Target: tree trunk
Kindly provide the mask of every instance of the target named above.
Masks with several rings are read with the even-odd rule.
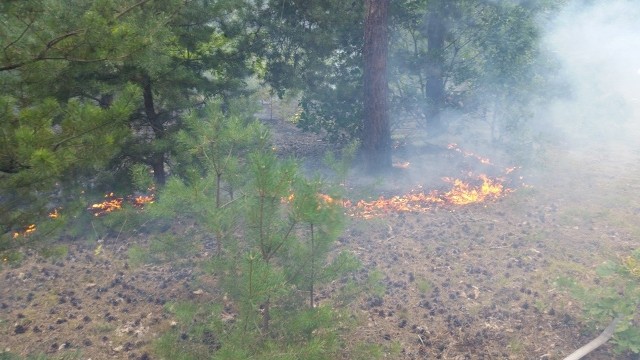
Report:
[[[142,81],[144,105],[145,114],[154,134],[156,140],[164,139],[165,133],[164,125],[155,109],[152,90],[151,79],[145,74]],[[165,154],[163,150],[153,149],[149,161],[154,173],[154,179],[157,185],[160,186],[164,185],[166,181],[165,164]]]
[[[372,172],[379,172],[391,168],[391,140],[388,107],[387,55],[388,51],[388,14],[389,0],[365,0],[366,13],[363,56],[364,54],[364,120],[363,143],[367,169]]]
[[[426,91],[425,95],[427,100],[427,125],[429,134],[437,135],[445,130],[445,125],[442,120],[440,114],[445,105],[444,59],[444,51],[446,28],[445,20],[447,15],[446,6],[447,8],[446,0],[438,0],[433,3],[434,7],[430,9],[429,14],[427,28],[427,42],[428,40],[426,71]]]

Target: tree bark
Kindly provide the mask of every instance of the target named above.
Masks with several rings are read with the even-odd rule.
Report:
[[[387,55],[388,51],[388,10],[390,0],[365,0],[365,23],[364,46],[363,52],[364,58],[364,111],[363,146],[367,169],[372,172],[380,172],[391,168],[391,140],[388,107]]]
[[[163,123],[155,109],[152,89],[151,80],[147,75],[143,75],[143,90],[144,108],[147,119],[154,133],[156,141],[164,138],[165,134],[164,124]],[[160,186],[164,185],[166,181],[166,175],[164,167],[165,163],[165,153],[161,150],[153,150],[149,160],[149,163],[153,169],[154,179],[157,185]]]
[[[447,15],[447,8],[446,0],[436,0],[429,12],[427,28],[427,39],[428,43],[427,47],[426,78],[426,90],[425,94],[427,101],[427,125],[429,134],[436,135],[445,131],[445,126],[440,115],[445,105],[444,57],[444,52],[446,28],[445,20]]]

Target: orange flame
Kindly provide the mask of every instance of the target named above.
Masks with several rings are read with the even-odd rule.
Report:
[[[91,212],[96,217],[105,215],[114,211],[121,210],[125,199],[121,197],[116,197],[112,191],[104,196],[105,200],[103,202],[92,204],[87,210]],[[150,188],[151,193],[149,195],[127,196],[127,202],[131,204],[138,209],[143,209],[146,204],[154,203],[155,199],[154,188]]]
[[[137,208],[142,208],[147,204],[154,203],[155,199],[155,197],[152,193],[151,195],[141,195],[134,198],[132,202],[133,206]]]
[[[485,175],[480,175],[479,178],[483,183],[479,186],[473,186],[458,179],[451,180],[446,178],[444,180],[453,184],[453,188],[442,196],[447,202],[456,205],[465,205],[473,203],[482,202],[489,199],[494,199],[502,195],[504,188],[503,184],[496,180],[491,180]]]
[[[58,211],[58,208],[56,208],[48,214],[48,217],[52,219],[56,219],[60,217],[60,215]]]
[[[27,237],[31,234],[35,232],[36,230],[37,229],[35,224],[30,224],[21,232],[14,232],[13,235],[13,239],[16,239],[20,237],[20,236]]]
[[[485,175],[481,175],[477,178],[483,182],[477,185],[473,185],[465,182],[459,179],[453,179],[445,178],[443,180],[452,184],[452,188],[448,191],[443,193],[434,190],[428,193],[420,191],[413,191],[405,195],[395,196],[389,198],[381,197],[373,201],[368,201],[362,200],[353,205],[349,202],[345,202],[345,207],[349,208],[348,213],[352,216],[361,217],[367,219],[383,215],[383,214],[393,212],[423,212],[431,210],[434,206],[446,204],[459,206],[483,202],[496,199],[512,191],[511,189],[505,189],[501,179],[491,179]]]
[[[316,195],[319,201],[318,206],[317,204],[318,209],[321,209],[322,207],[329,206],[333,205],[335,203],[336,199],[326,194],[320,193],[316,194]],[[293,202],[295,198],[295,195],[296,194],[292,193],[286,197],[281,198],[281,203],[284,204],[289,204]]]
[[[95,216],[101,216],[122,208],[123,198],[114,196],[114,193],[109,193],[104,196],[106,200],[100,203],[96,203],[91,205],[88,209]]]
[[[471,157],[476,159],[481,163],[487,165],[493,165],[493,164],[490,159],[480,156],[472,152],[463,150],[455,143],[451,143],[446,147],[450,150],[452,150],[460,153],[465,157]]]

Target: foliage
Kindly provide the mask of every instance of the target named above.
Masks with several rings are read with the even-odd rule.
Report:
[[[0,269],[6,265],[11,266],[19,265],[23,259],[25,255],[21,252],[17,250],[6,250],[2,252],[1,259],[1,263]]]
[[[610,322],[612,318],[620,318],[621,320],[616,328],[612,341],[616,344],[619,351],[630,351],[634,353],[640,353],[640,330],[637,310],[640,305],[640,250],[636,250],[617,262],[608,262],[597,268],[597,273],[600,278],[598,288],[588,288],[571,279],[565,278],[558,279],[558,283],[568,289],[574,297],[583,303],[586,316],[588,320],[601,324]]]
[[[35,216],[43,217],[54,208],[72,197],[67,188],[78,182],[91,177],[91,173],[99,170],[113,154],[126,136],[126,120],[133,108],[130,99],[136,91],[131,87],[129,92],[116,99],[112,107],[106,110],[94,105],[71,101],[61,106],[50,98],[37,105],[17,111],[15,101],[8,97],[0,98],[0,107],[5,108],[0,113],[0,120],[3,124],[3,130],[0,134],[0,189],[3,195],[0,205],[0,221],[3,233],[20,226],[25,226],[31,223]]]
[[[200,112],[189,115],[186,129],[176,136],[184,151],[182,179],[172,178],[159,193],[159,201],[148,209],[158,217],[195,218],[199,227],[212,234],[218,244],[218,260],[210,264],[238,314],[233,323],[220,323],[219,318],[208,316],[208,322],[196,325],[186,318],[195,317],[193,308],[187,313],[184,306],[174,306],[168,310],[183,318],[182,324],[190,324],[182,331],[195,338],[205,333],[216,334],[216,358],[245,358],[250,356],[286,358],[328,358],[337,348],[337,340],[331,329],[334,325],[334,312],[315,303],[316,287],[354,269],[355,264],[349,257],[339,256],[332,262],[326,261],[327,254],[340,231],[344,216],[341,207],[328,196],[323,196],[324,185],[319,179],[308,180],[301,176],[294,161],[277,159],[268,145],[269,135],[262,127],[239,116],[237,107],[231,105],[225,114],[218,102],[212,102]],[[158,341],[158,353],[177,355],[169,344],[176,339],[177,333],[171,332]],[[199,358],[201,346],[192,344],[181,352],[181,358]],[[130,255],[145,260],[136,250]],[[223,309],[218,309],[215,316],[222,316]]]
[[[218,100],[212,100],[201,110],[194,110],[186,117],[185,128],[176,135],[177,148],[180,152],[178,159],[179,167],[175,172],[181,176],[170,179],[159,195],[160,201],[149,208],[151,215],[162,218],[192,218],[204,226],[215,238],[218,254],[221,254],[223,242],[229,243],[238,219],[236,215],[241,205],[235,194],[247,181],[242,175],[246,170],[246,154],[251,150],[267,148],[269,137],[264,127],[252,119],[246,111],[251,109],[244,100],[228,101],[226,114],[222,110],[222,103]]]
[[[68,246],[64,245],[52,245],[54,246],[49,246],[41,250],[41,253],[44,258],[50,259],[55,261],[60,260],[67,256],[68,252]]]
[[[336,181],[340,186],[345,187],[347,186],[346,182],[350,170],[352,169],[360,144],[357,140],[353,140],[339,151],[339,155],[329,150],[325,155],[324,162],[334,173],[336,177]]]
[[[487,125],[494,141],[507,141],[507,135],[529,136],[524,129],[530,114],[524,111],[529,102],[545,95],[535,91],[544,85],[538,53],[540,15],[552,9],[563,1],[520,2],[467,0],[456,2],[405,0],[391,3],[391,30],[389,75],[391,111],[396,127],[424,127],[432,113],[427,91],[433,64],[441,68],[445,107],[474,120],[474,124],[462,123],[466,133],[469,126]],[[264,80],[272,86],[280,96],[288,89],[301,90],[301,104],[303,111],[298,125],[304,129],[325,133],[330,140],[338,142],[361,137],[363,120],[362,67],[363,1],[347,2],[330,1],[318,2],[293,1],[289,2],[267,1],[255,21],[261,29],[260,50],[265,66]],[[428,41],[430,22],[436,18],[443,22],[445,34],[442,49],[431,49]]]
[[[362,111],[361,66],[361,46],[363,30],[363,1],[346,2],[334,0],[317,2],[299,0],[286,2],[271,0],[256,15],[253,22],[262,30],[259,38],[260,44],[257,53],[265,62],[264,80],[271,85],[280,97],[291,88],[294,92],[303,89],[300,103],[303,110],[298,124],[301,128],[318,132],[325,131],[329,139],[337,142],[360,136]]]
[[[409,0],[396,5],[394,9],[394,30],[392,36],[391,74],[392,106],[398,115],[395,120],[405,123],[415,121],[422,127],[428,121],[429,107],[426,90],[429,69],[425,65],[430,56],[427,38],[429,13],[439,12],[446,29],[445,43],[439,56],[442,68],[442,79],[446,93],[445,106],[473,119],[474,123],[463,123],[463,132],[468,133],[469,127],[482,125],[478,121],[486,122],[494,140],[503,140],[503,135],[512,134],[530,117],[523,111],[530,101],[541,95],[534,90],[543,86],[542,79],[536,71],[542,68],[538,63],[539,15],[553,7],[555,2],[543,2],[477,1],[473,0],[451,3],[439,8],[436,3],[422,0]]]
[[[0,230],[3,234],[25,226],[52,210],[52,206],[66,206],[80,190],[115,191],[114,184],[129,189],[134,176],[142,174],[135,164],[143,164],[153,171],[156,183],[162,185],[173,148],[170,135],[180,129],[184,112],[198,105],[204,96],[219,94],[226,97],[244,87],[243,79],[250,73],[244,60],[251,54],[245,39],[247,31],[238,15],[252,6],[240,7],[238,1],[201,2],[116,0],[92,2],[68,2],[56,0],[2,2],[0,16],[0,85],[3,95],[0,99],[0,122],[4,125],[0,137]]]

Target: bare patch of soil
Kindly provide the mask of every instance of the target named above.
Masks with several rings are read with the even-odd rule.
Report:
[[[175,324],[164,308],[166,302],[184,300],[212,300],[210,293],[193,287],[197,272],[194,265],[197,261],[207,257],[205,251],[187,262],[181,261],[177,264],[130,266],[127,251],[131,246],[144,244],[148,240],[145,234],[127,238],[112,237],[103,239],[98,243],[68,243],[68,253],[65,258],[47,259],[30,250],[26,250],[26,258],[16,267],[6,266],[0,274],[0,350],[23,355],[45,354],[54,358],[61,356],[78,356],[83,359],[152,359],[151,343]]]

